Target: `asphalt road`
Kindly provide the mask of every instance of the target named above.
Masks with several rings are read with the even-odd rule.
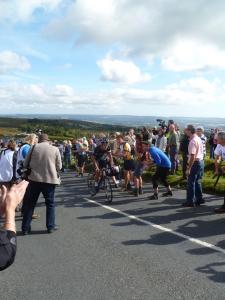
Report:
[[[99,206],[98,203],[103,204],[103,195],[98,195],[93,199],[98,204],[89,202],[90,197],[87,190],[85,179],[76,179],[72,173],[66,173],[63,177],[63,185],[57,189],[57,222],[60,226],[60,230],[50,235],[45,232],[45,206],[41,198],[35,211],[42,216],[32,223],[32,234],[28,236],[21,236],[19,231],[17,257],[13,266],[0,274],[0,299],[34,300],[44,299],[89,300],[176,299],[225,299],[225,215],[214,215],[213,208],[221,205],[222,199],[214,196],[206,195],[206,205],[199,208],[184,208],[180,206],[185,196],[185,192],[178,190],[174,192],[174,196],[166,199],[162,198],[156,201],[146,199],[152,191],[150,185],[146,185],[145,194],[138,199],[126,193],[115,190],[112,208]],[[19,215],[16,222],[20,230],[21,221]]]

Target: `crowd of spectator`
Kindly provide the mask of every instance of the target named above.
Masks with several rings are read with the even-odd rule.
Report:
[[[187,125],[182,133],[177,125],[171,119],[168,124],[160,122],[159,126],[152,129],[144,128],[137,130],[131,129],[126,133],[117,132],[110,134],[100,133],[96,136],[84,137],[75,140],[51,141],[47,134],[40,132],[28,135],[22,142],[16,143],[13,139],[5,143],[1,142],[0,157],[0,185],[1,189],[0,200],[0,213],[4,221],[4,226],[0,233],[0,248],[1,254],[0,269],[4,269],[13,262],[16,251],[15,209],[19,209],[23,218],[22,223],[22,232],[24,236],[31,232],[31,225],[34,215],[34,209],[41,193],[44,197],[46,206],[46,227],[49,234],[58,229],[55,220],[55,187],[60,184],[60,173],[75,169],[75,175],[82,178],[85,173],[87,166],[91,164],[96,176],[96,184],[102,168],[107,164],[111,167],[120,165],[122,171],[119,177],[112,176],[116,188],[121,188],[121,191],[131,193],[137,197],[143,194],[143,183],[142,176],[145,170],[153,167],[154,173],[152,177],[153,194],[148,198],[155,201],[161,197],[168,197],[173,195],[168,179],[168,174],[175,175],[181,167],[183,179],[187,179],[187,196],[182,205],[188,207],[200,206],[205,202],[203,197],[201,180],[204,174],[204,161],[207,156],[215,161],[215,174],[218,175],[225,170],[221,162],[225,160],[225,132],[218,129],[212,130],[208,136],[204,132],[204,128],[200,126]],[[159,193],[159,181],[165,186],[166,190],[160,197]],[[225,202],[220,208],[216,209],[216,213],[225,213]],[[96,192],[91,196],[95,196]]]

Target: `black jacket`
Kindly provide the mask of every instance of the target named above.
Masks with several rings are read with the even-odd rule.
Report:
[[[2,229],[1,231],[0,229],[0,271],[1,271],[9,267],[14,261],[16,253],[16,234],[13,232]]]
[[[180,142],[180,152],[183,154],[188,154],[189,139],[188,136],[184,135],[183,135]]]

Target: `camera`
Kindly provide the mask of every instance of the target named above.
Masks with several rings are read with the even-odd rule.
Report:
[[[167,127],[166,123],[167,122],[161,119],[157,119],[156,121],[158,122],[159,127],[161,127],[163,129]]]
[[[35,131],[38,136],[42,134],[43,132],[43,130],[39,128],[40,129],[38,129]]]

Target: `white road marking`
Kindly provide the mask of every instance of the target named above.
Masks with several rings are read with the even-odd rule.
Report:
[[[126,217],[131,220],[135,220],[139,222],[152,227],[159,230],[164,232],[168,232],[174,235],[204,247],[209,248],[218,252],[225,254],[225,249],[223,249],[212,244],[189,236],[178,232],[171,229],[148,221],[135,216],[136,215],[130,215],[124,212],[107,205],[104,205],[98,202],[87,198],[82,198],[86,201],[90,203],[95,204],[107,210],[117,213]]]

